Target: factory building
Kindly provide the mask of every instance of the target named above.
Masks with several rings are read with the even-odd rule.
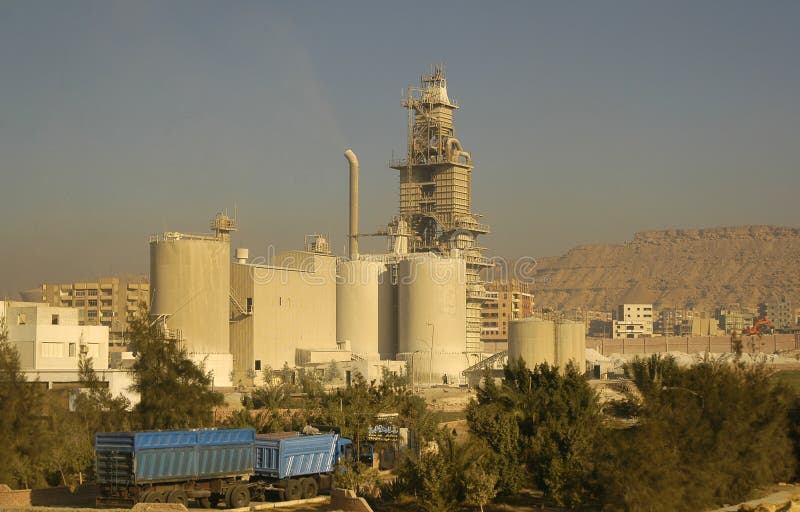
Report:
[[[434,384],[463,382],[463,370],[482,358],[481,331],[481,307],[487,295],[479,276],[480,270],[491,265],[476,240],[489,230],[471,210],[471,186],[472,158],[455,136],[453,113],[459,106],[449,98],[443,70],[436,68],[431,74],[423,76],[419,88],[409,88],[403,106],[409,110],[408,157],[390,164],[400,172],[399,214],[379,233],[358,233],[358,159],[351,150],[345,152],[350,172],[349,259],[331,256],[326,239],[318,236],[307,238],[304,250],[281,253],[266,264],[249,262],[247,250],[238,249],[234,263],[230,258],[230,232],[236,229],[236,222],[221,214],[212,221],[212,235],[162,234],[151,239],[151,311],[167,332],[182,340],[191,354],[215,372],[217,386],[259,381],[263,369],[341,363],[345,370],[372,377],[384,371],[410,371],[415,382]],[[387,252],[378,254],[361,254],[357,248],[360,236],[387,236]]]
[[[230,304],[230,351],[233,357],[234,381],[248,382],[252,378],[260,379],[265,368],[280,369],[285,365],[292,367],[312,363],[326,364],[333,360],[350,360],[350,353],[339,349],[336,343],[337,288],[336,283],[336,258],[328,252],[327,245],[321,237],[314,237],[312,243],[307,243],[304,251],[291,251],[276,255],[268,265],[255,264],[247,261],[249,255],[246,250],[237,249],[236,261],[230,266],[231,299]]]
[[[408,134],[408,153],[406,158],[391,162],[391,167],[400,172],[400,200],[399,217],[392,222],[390,229],[399,231],[407,226],[409,235],[406,239],[409,253],[429,252],[441,255],[462,258],[466,265],[466,320],[464,336],[464,352],[477,359],[482,351],[481,340],[481,307],[486,297],[486,292],[478,273],[492,264],[483,254],[485,249],[478,245],[477,236],[489,233],[489,226],[478,221],[480,216],[471,211],[471,176],[473,168],[471,154],[464,149],[455,132],[452,113],[460,107],[448,94],[446,78],[442,67],[437,66],[428,74],[422,76],[420,87],[409,87],[403,105],[409,111]]]

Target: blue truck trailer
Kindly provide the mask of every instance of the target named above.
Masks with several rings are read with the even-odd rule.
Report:
[[[275,492],[280,501],[314,497],[322,490],[330,490],[332,482],[332,474],[339,459],[353,458],[353,446],[351,441],[334,433],[307,435],[300,435],[296,433],[260,434],[255,439],[255,466],[254,475],[250,480],[258,483],[251,488],[251,493],[255,498],[266,499],[268,493]]]
[[[280,501],[314,497],[319,491],[330,489],[335,465],[340,459],[353,456],[353,442],[334,433],[303,435],[294,432],[258,435],[251,429],[99,433],[95,437],[96,469],[99,492],[97,506],[129,506],[141,502],[164,502],[188,504],[192,499],[205,508],[215,507],[222,502],[229,508],[247,507],[251,499],[264,500],[274,495]]]
[[[139,502],[167,502],[187,504],[190,499],[196,500],[205,507],[214,506],[223,500],[231,507],[247,506],[250,497],[247,478],[253,473],[255,433],[254,429],[230,429],[226,430],[211,430],[97,433],[95,438],[96,476],[100,490],[97,500],[98,506],[130,506]]]

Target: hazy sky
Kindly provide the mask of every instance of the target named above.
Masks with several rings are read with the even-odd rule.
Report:
[[[450,95],[462,105],[455,118],[457,134],[474,159],[473,206],[494,229],[482,242],[495,256],[557,255],[573,245],[630,239],[636,230],[750,224],[797,225],[800,211],[800,1],[751,1],[421,2],[71,1],[0,0],[0,294],[9,295],[47,281],[67,281],[114,272],[147,272],[149,234],[165,230],[203,232],[216,211],[237,206],[240,226],[233,245],[250,247],[252,256],[264,254],[269,244],[282,250],[300,247],[305,233],[327,232],[341,254],[347,226],[347,164],[341,152],[352,146],[361,161],[361,231],[384,225],[397,209],[397,175],[385,163],[406,148],[406,112],[400,107],[401,91],[434,63],[445,62]]]

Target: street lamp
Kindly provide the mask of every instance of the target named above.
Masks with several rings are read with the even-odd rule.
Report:
[[[415,386],[415,378],[414,374],[415,368],[414,359],[415,361],[415,355],[420,352],[422,351],[419,350],[415,350],[411,355],[411,381],[412,391],[414,390]]]

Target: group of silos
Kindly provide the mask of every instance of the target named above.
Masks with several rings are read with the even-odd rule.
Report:
[[[545,363],[565,369],[570,361],[574,363],[579,372],[584,373],[586,364],[585,349],[585,323],[566,320],[546,320],[534,318],[512,320],[509,325],[508,354],[509,361],[516,360],[522,358],[528,368],[532,368],[536,365]]]
[[[355,357],[372,361],[392,359],[407,361],[413,382],[421,384],[457,383],[467,365],[465,352],[466,326],[466,262],[460,257],[443,257],[430,253],[408,254],[394,261],[372,261],[366,254],[357,260],[340,262],[337,267],[337,341],[347,342]]]

